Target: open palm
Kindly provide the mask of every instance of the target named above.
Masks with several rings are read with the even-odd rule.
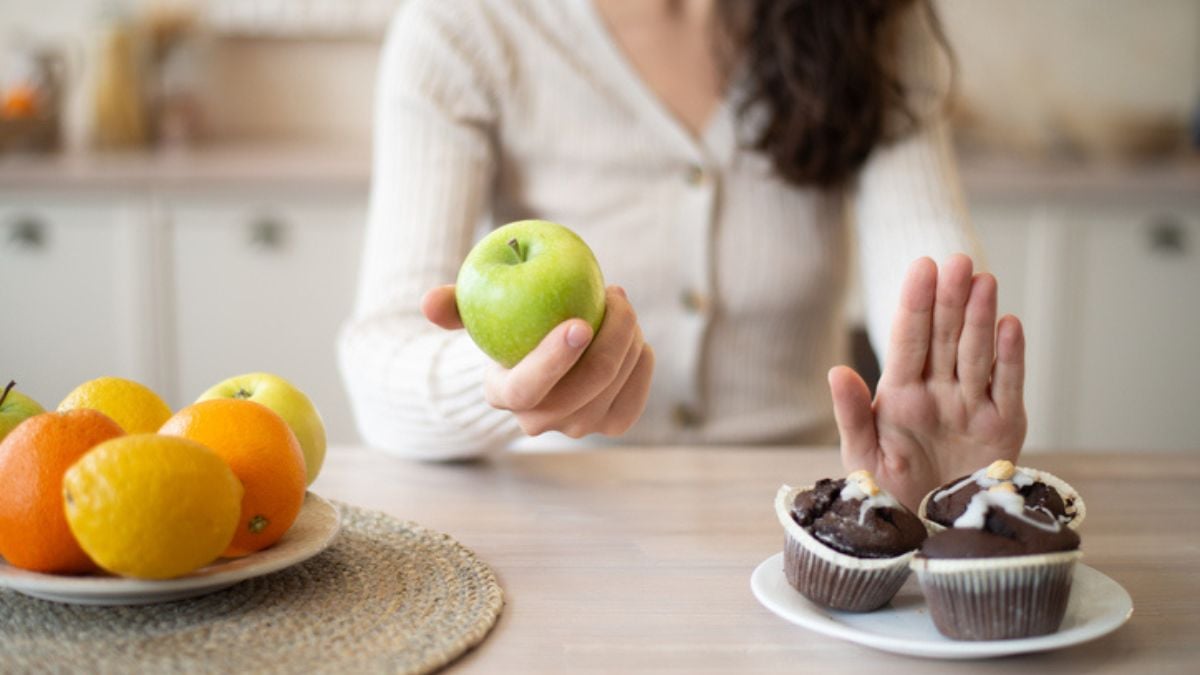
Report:
[[[1025,437],[1027,423],[1023,404],[1024,338],[1020,321],[1010,314],[996,321],[997,281],[989,273],[974,274],[971,259],[961,254],[950,257],[939,269],[929,257],[916,261],[907,271],[883,369],[874,401],[864,380],[851,368],[840,366],[830,372],[829,379],[841,441],[841,454],[845,470],[867,469],[904,504],[914,509],[924,494],[944,481],[973,471],[997,459],[1016,460]]]

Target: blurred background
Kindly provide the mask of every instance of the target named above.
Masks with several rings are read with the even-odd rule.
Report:
[[[276,371],[308,392],[323,412],[333,443],[357,441],[336,367],[333,339],[352,302],[370,171],[371,109],[378,52],[388,19],[402,0],[9,0],[0,9],[0,375],[49,407],[85,379],[110,373],[143,381],[177,408],[225,377],[251,370]],[[1200,449],[1200,298],[1200,2],[1193,0],[943,0],[936,2],[958,59],[959,79],[953,114],[960,166],[975,226],[1001,285],[1001,310],[1020,314],[1028,330],[1030,448]]]

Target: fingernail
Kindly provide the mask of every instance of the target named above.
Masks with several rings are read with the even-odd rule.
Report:
[[[586,345],[590,339],[591,335],[590,329],[585,323],[576,322],[569,327],[566,336],[566,341],[569,346],[574,349],[579,349]]]
[[[628,296],[626,290],[621,286],[617,286],[615,290],[620,294],[623,298],[628,299]]]

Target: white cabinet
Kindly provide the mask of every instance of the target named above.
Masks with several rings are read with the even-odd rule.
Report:
[[[1064,349],[1075,404],[1063,421],[1067,438],[1081,447],[1199,449],[1200,437],[1200,305],[1200,208],[1179,205],[1141,204],[1109,209],[1097,208],[1096,204],[1081,204],[1070,210],[1071,221],[1067,226],[1078,235],[1079,249],[1069,271],[1075,284],[1086,293],[1085,301],[1068,308],[1066,332],[1076,349]]]
[[[323,415],[330,440],[348,442],[356,438],[350,408],[336,367],[335,340],[340,323],[349,315],[354,292],[364,214],[361,199],[317,198],[283,194],[250,199],[216,195],[170,201],[164,206],[171,231],[173,345],[176,395],[180,402],[190,401],[214,383],[242,372],[267,371],[281,375],[308,393]]]
[[[335,347],[336,331],[351,311],[365,209],[365,190],[276,188],[266,192],[245,190],[245,186],[216,186],[188,192],[140,191],[0,192],[0,387],[10,379],[45,406],[54,407],[76,384],[101,375],[128,376],[160,392],[174,410],[191,402],[204,390],[227,377],[251,371],[269,371],[287,378],[309,394],[324,417],[330,442],[351,443],[357,440],[349,405],[338,374]]]
[[[1021,316],[1027,333],[1026,400],[1030,423],[1028,448],[1054,448],[1194,450],[1200,448],[1200,394],[1194,384],[1200,379],[1200,297],[1200,196],[1104,193],[1007,197],[995,194],[971,200],[972,215],[991,265],[1000,282],[1000,309]]]
[[[0,193],[0,380],[17,380],[21,389],[50,409],[80,382],[103,374],[119,374],[158,386],[153,370],[157,332],[147,324],[146,295],[152,291],[146,260],[148,253],[148,224],[144,205],[134,200],[51,193],[25,194]]]

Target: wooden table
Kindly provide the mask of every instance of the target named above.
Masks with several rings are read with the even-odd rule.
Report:
[[[964,663],[901,657],[829,638],[783,621],[758,604],[749,588],[750,573],[764,558],[781,550],[782,534],[772,509],[772,498],[780,483],[802,484],[841,472],[836,451],[828,448],[618,449],[554,454],[506,454],[478,463],[420,464],[357,448],[331,448],[325,470],[312,489],[323,496],[387,512],[451,534],[492,566],[507,593],[504,613],[489,639],[454,665],[454,673],[547,673],[668,671],[692,673],[805,672],[919,672],[964,672]],[[972,672],[1136,673],[1200,672],[1200,453],[1192,454],[1061,453],[1026,455],[1021,463],[1050,471],[1072,483],[1086,499],[1089,514],[1081,532],[1086,563],[1120,582],[1134,598],[1133,618],[1116,632],[1092,642],[1054,652],[972,662]]]

